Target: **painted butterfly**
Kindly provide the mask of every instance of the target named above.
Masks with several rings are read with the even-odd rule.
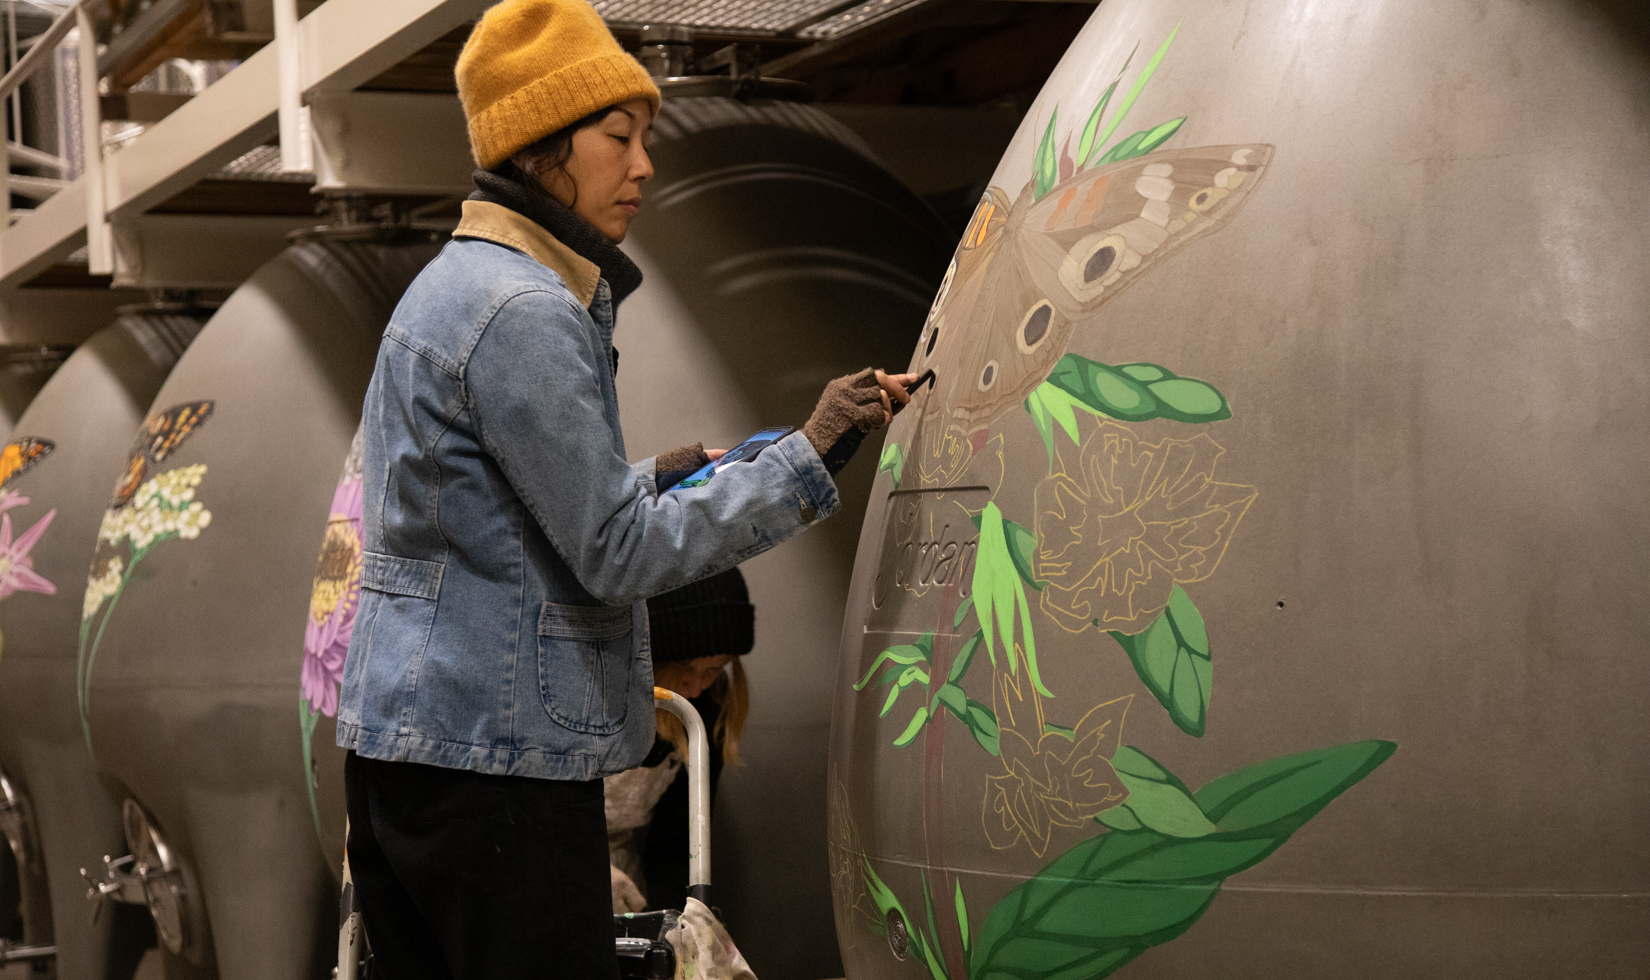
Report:
[[[18,437],[8,442],[0,453],[0,487],[7,485],[11,480],[32,468],[52,452],[56,448],[52,441],[30,437]]]
[[[212,413],[216,402],[208,400],[181,404],[149,416],[142,425],[116,485],[110,509],[118,509],[127,505],[148,476],[150,466],[164,462]]]
[[[990,187],[976,209],[934,301],[909,370],[935,369],[937,380],[920,416],[922,455],[938,468],[925,467],[925,481],[950,475],[978,449],[990,422],[1028,397],[1066,353],[1077,325],[1187,241],[1221,226],[1246,202],[1272,158],[1273,148],[1263,143],[1160,151],[1075,173],[1037,198],[1029,182],[1012,204],[1000,188]]]

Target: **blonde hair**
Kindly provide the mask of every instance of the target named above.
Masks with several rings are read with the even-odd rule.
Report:
[[[718,716],[709,734],[712,739],[721,741],[724,764],[731,766],[741,765],[737,747],[749,710],[749,695],[748,682],[739,655],[731,659],[730,670],[721,673],[706,692],[719,706]],[[659,736],[672,744],[678,754],[685,760],[688,755],[687,733],[679,719],[665,711],[656,709],[656,729]]]

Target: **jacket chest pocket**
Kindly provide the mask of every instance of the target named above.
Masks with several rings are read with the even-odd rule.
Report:
[[[545,602],[538,623],[538,667],[542,701],[551,718],[564,727],[578,732],[606,735],[620,730],[626,717],[634,657],[632,608],[574,606]]]

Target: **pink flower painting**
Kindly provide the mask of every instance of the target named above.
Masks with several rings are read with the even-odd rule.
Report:
[[[357,454],[352,453],[353,466],[347,466],[335,493],[313,585],[310,612],[306,625],[300,688],[312,715],[337,716],[339,685],[359,603],[362,544],[362,485]]]
[[[358,427],[334,495],[312,589],[311,603],[306,625],[300,680],[300,714],[304,772],[317,836],[325,840],[316,793],[317,787],[313,738],[320,717],[336,717],[345,662],[359,604],[362,561],[363,494],[362,477],[362,435]]]
[[[0,513],[0,600],[16,592],[32,592],[53,596],[56,592],[55,585],[34,571],[30,552],[54,519],[57,512],[54,507],[14,541],[12,522],[9,514]],[[0,498],[0,512],[29,504],[29,498],[7,490]]]

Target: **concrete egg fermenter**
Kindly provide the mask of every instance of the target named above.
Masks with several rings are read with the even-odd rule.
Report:
[[[59,345],[0,345],[0,439],[8,438],[12,428],[47,381],[68,355],[71,348]]]
[[[957,248],[911,363],[939,379],[890,429],[860,545],[841,645],[831,746],[830,848],[837,927],[851,980],[1055,976],[1642,977],[1650,967],[1650,764],[1643,750],[1650,537],[1650,330],[1650,204],[1650,66],[1640,10],[1627,3],[1168,4],[1159,0],[1109,0],[1098,8],[1031,108]]]
[[[180,976],[185,965],[225,980],[313,977],[331,970],[336,958],[337,875],[319,846],[296,731],[294,669],[299,662],[320,522],[354,431],[382,330],[403,290],[439,247],[421,232],[323,236],[292,246],[239,287],[209,321],[161,389],[99,532],[84,605],[81,693],[92,751],[99,769],[120,793],[142,805],[127,835],[169,850],[182,878],[182,900],[168,906],[178,952],[167,973]]]
[[[96,773],[88,750],[76,697],[77,644],[89,551],[136,430],[169,371],[200,327],[201,319],[190,310],[141,309],[126,313],[78,347],[18,418],[0,465],[0,507],[10,528],[0,589],[0,766],[28,807],[22,826],[25,945],[56,945],[55,970],[59,980],[125,980],[155,936],[142,909],[117,906],[91,923],[80,868],[102,871],[102,856],[124,854],[120,800]]]

